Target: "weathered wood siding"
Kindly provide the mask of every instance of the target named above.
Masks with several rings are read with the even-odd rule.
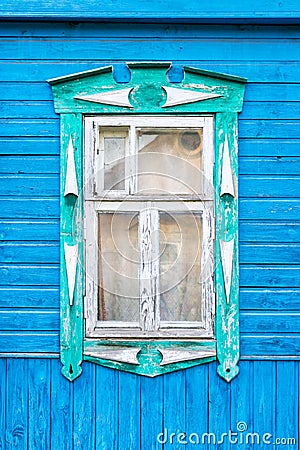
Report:
[[[297,450],[297,445],[279,445],[247,446],[243,444],[230,446],[227,439],[223,445],[207,446],[178,444],[177,435],[181,432],[186,432],[188,437],[194,432],[201,436],[208,431],[216,434],[217,440],[221,440],[222,433],[226,433],[231,429],[234,433],[245,422],[247,430],[238,434],[239,439],[248,432],[257,432],[261,439],[266,432],[271,434],[270,442],[274,443],[276,438],[292,438],[299,442],[298,427],[298,398],[295,394],[299,387],[299,368],[297,362],[269,361],[242,361],[240,375],[228,384],[217,375],[215,363],[165,375],[152,379],[105,368],[84,362],[83,373],[73,384],[60,375],[60,363],[55,359],[19,359],[9,358],[0,360],[1,375],[0,388],[0,448],[8,450],[76,450],[134,450],[198,448],[239,449],[283,448]],[[158,442],[157,436],[166,429],[168,430],[168,443],[164,447]],[[170,443],[170,433],[175,433],[174,444]]]
[[[0,449],[74,449],[142,449],[161,448],[155,437],[165,426],[172,432],[226,431],[240,421],[245,421],[249,428],[283,437],[297,437],[299,372],[300,338],[300,243],[300,183],[300,27],[289,25],[233,25],[89,23],[1,22],[0,61],[0,237],[0,353],[43,353],[46,359],[0,359]],[[117,62],[137,60],[166,60],[248,78],[244,108],[239,120],[240,269],[241,337],[241,373],[229,386],[220,379],[213,364],[152,379],[121,373],[86,363],[81,377],[72,384],[61,377],[58,359],[59,340],[59,118],[54,112],[51,89],[44,80]],[[127,80],[122,65],[118,63],[115,72],[121,81]],[[180,74],[174,65],[173,77]],[[258,361],[254,359],[269,359],[274,361]]]

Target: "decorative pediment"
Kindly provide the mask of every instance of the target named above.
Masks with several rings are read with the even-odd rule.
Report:
[[[52,86],[55,104],[55,110],[59,113],[67,111],[98,114],[123,113],[176,112],[180,113],[190,111],[190,104],[200,105],[192,109],[205,113],[210,112],[214,113],[229,110],[240,111],[242,107],[244,84],[246,79],[188,67],[184,67],[184,78],[181,83],[176,83],[176,86],[168,80],[167,73],[171,66],[165,63],[127,63],[131,76],[130,81],[121,85],[116,82],[113,76],[113,67],[111,66],[48,80]]]

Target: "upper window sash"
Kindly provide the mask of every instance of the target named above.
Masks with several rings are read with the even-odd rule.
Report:
[[[191,198],[200,198],[204,200],[213,200],[213,190],[212,189],[214,153],[213,148],[214,141],[213,134],[213,116],[205,116],[172,117],[142,116],[133,117],[121,116],[110,117],[104,116],[85,117],[85,199],[106,198],[104,199],[121,198],[131,199],[133,197],[172,197],[173,194],[180,197]],[[202,165],[201,170],[191,165],[193,161],[170,157],[170,161],[180,164],[186,162],[186,171],[190,169],[195,172],[190,177],[186,174],[186,180],[181,180],[175,172],[174,179],[178,178],[178,185],[184,186],[184,182],[199,178],[199,188],[183,189],[171,189],[168,193],[168,186],[165,192],[152,192],[151,190],[139,189],[143,175],[143,170],[140,166],[137,131],[146,130],[160,130],[173,131],[202,129],[203,133],[202,138]],[[109,167],[118,159],[118,153],[120,157],[120,165],[123,174],[117,174],[108,183],[105,178],[109,171]],[[115,155],[105,156],[104,145],[107,144],[108,151],[111,139],[114,139],[115,147]],[[149,171],[150,175],[156,172],[153,167]],[[171,174],[170,179],[173,175],[170,169]]]

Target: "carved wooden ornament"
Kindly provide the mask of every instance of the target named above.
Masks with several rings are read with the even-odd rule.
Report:
[[[222,262],[222,266],[224,278],[225,290],[227,303],[229,303],[231,286],[232,275],[233,259],[234,243],[234,239],[230,240],[232,241],[227,242],[220,240],[221,256]]]
[[[70,137],[68,146],[67,151],[67,168],[66,172],[65,185],[64,196],[66,196],[70,194],[72,194],[78,197],[78,187],[77,180],[75,163],[74,154],[74,148],[73,146],[72,137]]]
[[[222,170],[221,179],[221,187],[220,196],[227,194],[232,195],[230,196],[235,197],[235,192],[234,185],[233,176],[230,158],[229,151],[228,137],[226,134],[225,138],[223,150]]]
[[[161,366],[178,362],[191,360],[200,359],[210,358],[216,356],[216,351],[207,349],[192,350],[179,348],[175,350],[171,349],[163,349],[157,348],[163,356],[163,360],[160,364]]]
[[[90,95],[82,95],[76,96],[73,98],[89,102],[104,104],[124,107],[133,108],[129,101],[129,94],[132,88],[127,88],[125,89],[117,90],[113,90]]]
[[[222,95],[218,94],[207,93],[189,90],[163,86],[163,88],[167,94],[167,98],[166,102],[162,107],[169,107],[178,105],[191,103],[199,101],[202,101],[215,98],[222,97]]]
[[[184,66],[184,80],[174,86],[166,76],[169,63],[127,63],[132,76],[126,88],[122,90],[114,79],[112,67],[104,67],[49,80],[52,87],[55,110],[61,117],[62,178],[61,207],[61,251],[66,263],[61,265],[61,359],[63,366],[62,372],[71,382],[80,375],[82,361],[87,360],[112,368],[151,377],[215,360],[219,361],[218,374],[228,382],[238,374],[239,344],[237,247],[233,237],[237,236],[238,216],[237,191],[235,170],[237,166],[237,124],[238,114],[242,109],[245,82],[244,78]],[[119,332],[110,336],[110,332],[97,326],[97,316],[92,336],[88,334],[84,326],[93,310],[90,303],[92,298],[84,279],[85,260],[82,235],[84,219],[90,200],[85,202],[84,177],[84,168],[93,167],[93,159],[84,162],[87,148],[91,148],[91,154],[95,155],[93,144],[97,137],[93,130],[83,139],[87,129],[83,125],[92,117],[102,116],[111,121],[108,126],[117,126],[118,115],[127,122],[127,117],[144,117],[146,124],[149,117],[157,117],[159,127],[163,115],[173,127],[175,121],[185,117],[197,119],[196,128],[200,127],[198,120],[215,117],[210,141],[203,141],[204,146],[208,149],[208,142],[216,143],[212,153],[216,169],[211,177],[215,191],[221,194],[207,200],[214,204],[217,219],[214,223],[215,240],[219,243],[215,251],[217,261],[214,279],[216,305],[215,332],[192,334],[194,342],[187,341],[190,330],[186,330],[187,336],[172,334],[158,327],[159,312],[149,300],[153,297],[159,298],[159,269],[154,256],[160,249],[154,236],[159,224],[159,214],[148,204],[139,218],[139,249],[146,264],[139,267],[141,281],[140,286],[140,329],[133,337],[131,329],[124,331],[124,338],[118,341]],[[136,193],[136,186],[133,182],[136,167],[132,165],[130,193]],[[136,135],[136,125],[132,124],[130,131],[130,142]],[[212,305],[207,301],[207,317],[213,315]],[[131,142],[129,154],[134,156],[136,149]],[[134,89],[137,95],[131,98],[134,106],[130,103],[130,94]],[[77,244],[68,246],[76,234]],[[78,201],[66,197],[70,194],[78,197]],[[147,241],[149,230],[153,237]],[[166,102],[161,102],[165,91]],[[93,197],[93,205],[98,203]],[[73,221],[75,213],[77,221]]]
[[[138,347],[119,347],[121,346],[115,347],[104,347],[104,345],[102,349],[101,347],[96,351],[90,351],[86,350],[85,355],[95,358],[96,357],[106,360],[110,360],[120,362],[134,364],[139,364],[137,357],[137,355],[141,349]]]
[[[64,243],[64,250],[66,266],[67,279],[68,283],[69,303],[71,307],[73,304],[75,286],[76,276],[77,263],[78,257],[78,244],[70,246],[68,244]]]

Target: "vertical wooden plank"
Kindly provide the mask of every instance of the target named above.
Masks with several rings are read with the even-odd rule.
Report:
[[[185,369],[180,371],[174,372],[164,376],[164,429],[167,433],[168,438],[163,449],[176,450],[182,449],[182,445],[178,441],[178,434],[185,432],[186,426],[185,418],[186,402],[186,388],[185,384],[186,380],[186,373]]]
[[[202,434],[208,431],[209,405],[209,392],[208,381],[209,365],[205,364],[186,370],[186,430],[191,443],[197,443],[197,437],[192,434],[196,433],[202,436]]]
[[[238,210],[237,187],[238,165],[237,122],[237,113],[228,113],[224,114],[218,113],[216,117],[216,124],[217,134],[216,138],[215,192],[215,207],[217,212],[216,223],[215,268],[216,306],[217,311],[216,320],[217,356],[219,362],[218,371],[220,376],[229,382],[239,373],[238,365],[239,355],[239,276],[238,253]],[[234,189],[231,194],[221,191],[222,172],[224,149],[229,144],[232,181]],[[222,258],[221,245],[233,249],[233,258]],[[225,267],[229,264],[230,268]]]
[[[299,442],[299,399],[298,395],[299,389],[299,385],[298,362],[290,361],[277,361],[277,386],[276,409],[276,438],[285,439],[294,438],[298,444]],[[289,445],[285,444],[284,448],[292,449],[296,447],[296,445]],[[283,441],[281,441],[282,446],[283,448]]]
[[[28,420],[28,448],[33,449],[46,450],[50,449],[50,408],[51,402],[49,401],[50,397],[50,360],[44,359],[30,359],[28,362],[29,409]]]
[[[162,448],[161,444],[158,442],[157,437],[163,430],[163,376],[159,376],[154,378],[142,377],[140,381],[141,383],[141,449],[146,449],[153,450]]]
[[[140,439],[141,435],[140,422],[140,416],[141,412],[140,407],[140,376],[123,372],[119,372],[119,408],[118,412],[119,428],[119,448],[140,449]]]
[[[141,211],[139,217],[139,239],[140,261],[139,277],[140,283],[140,318],[142,330],[147,331],[157,330],[159,327],[159,214],[157,209],[151,207],[151,203],[148,201],[146,208]]]
[[[229,450],[230,446],[228,440],[222,438],[222,433],[227,433],[230,428],[230,413],[231,409],[230,400],[230,384],[227,384],[222,378],[218,377],[216,370],[216,365],[213,363],[209,365],[209,426],[208,433],[213,433],[213,436],[206,436],[204,443],[207,443],[209,438],[211,439],[211,443],[217,443],[212,448],[225,450]]]
[[[7,363],[6,365],[7,360],[4,358],[0,358],[0,448],[1,450],[5,450],[6,448],[5,439],[6,441],[6,393],[7,373],[6,375],[7,367]]]
[[[118,429],[119,427],[118,416],[118,405],[119,401],[118,382],[118,371],[95,365],[95,388],[96,403],[95,426],[95,448],[98,450],[105,450],[107,449],[116,450],[123,447],[119,445]],[[127,411],[127,404],[124,410]]]
[[[51,431],[50,435],[51,443],[51,450],[60,448],[64,450],[73,450],[73,441],[72,437],[73,433],[73,383],[71,383],[61,375],[61,364],[56,360],[51,360]]]
[[[239,450],[245,450],[245,437],[248,432],[252,433],[256,430],[253,429],[253,397],[254,383],[249,381],[253,379],[253,362],[243,361],[241,364],[241,369],[238,377],[235,378],[231,383],[230,389],[231,399],[231,425],[230,429],[233,433],[227,438],[232,445]],[[227,432],[228,430],[223,431]]]
[[[82,374],[74,384],[74,450],[81,450],[94,449],[95,437],[95,425],[96,397],[101,394],[95,391],[95,365],[90,363],[84,363],[84,369]]]
[[[7,432],[6,437],[6,450],[23,450],[27,448],[28,414],[28,359],[7,359],[7,393],[6,410],[7,414],[6,423],[6,428]]]
[[[275,433],[276,413],[276,361],[254,361],[253,383],[249,378],[248,383],[253,384],[254,390],[253,412],[254,416],[253,418],[254,430],[261,436],[265,433],[271,433],[274,437]]]
[[[81,114],[61,114],[61,191],[60,204],[61,208],[60,251],[61,270],[60,274],[61,288],[60,292],[61,302],[61,360],[63,365],[62,372],[69,380],[73,380],[81,374],[83,327],[83,300],[84,278],[82,226],[83,216],[83,174],[82,151],[82,118]],[[67,168],[67,150],[71,141],[73,141],[74,161],[78,186],[78,196],[71,194],[65,196],[64,192],[66,180]],[[68,291],[69,282],[68,277],[67,263],[68,259],[65,254],[65,249],[78,246],[78,261],[72,272],[75,276],[75,282],[74,295]]]

